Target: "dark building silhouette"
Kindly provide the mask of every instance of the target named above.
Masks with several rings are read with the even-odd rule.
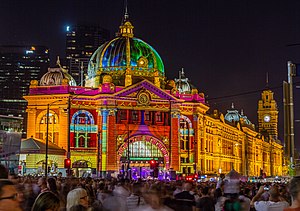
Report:
[[[109,31],[105,29],[98,26],[80,25],[76,25],[72,26],[67,26],[66,31],[66,65],[68,70],[75,80],[78,85],[80,85],[84,79],[84,74],[86,74],[87,69],[89,60],[92,55],[97,48],[108,40],[109,40],[110,35]]]
[[[30,81],[38,79],[46,72],[49,65],[49,49],[44,46],[26,46],[6,45],[0,47],[0,114],[5,115],[25,118],[26,112],[25,112],[27,103],[23,98],[23,96],[28,94],[29,89]],[[24,128],[26,128],[26,124],[24,124]]]

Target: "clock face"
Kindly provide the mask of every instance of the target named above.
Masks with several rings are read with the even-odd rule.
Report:
[[[269,115],[265,115],[264,118],[265,123],[266,122],[270,122],[271,119]]]
[[[148,94],[147,94],[143,92],[144,93],[140,93],[138,98],[138,102],[141,104],[145,105],[149,104],[150,99],[149,98]]]

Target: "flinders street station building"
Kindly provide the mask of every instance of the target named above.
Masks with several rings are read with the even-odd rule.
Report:
[[[81,176],[87,173],[94,175],[107,175],[130,174],[133,178],[138,177],[145,178],[152,174],[151,162],[155,161],[159,176],[164,175],[170,171],[180,174],[189,174],[214,175],[228,172],[233,169],[243,175],[250,176],[259,176],[263,173],[267,176],[282,176],[284,168],[283,146],[278,139],[277,125],[278,121],[278,110],[272,91],[267,89],[262,92],[261,97],[258,101],[258,124],[257,129],[245,115],[237,110],[233,106],[224,114],[216,110],[211,110],[205,99],[204,94],[199,92],[189,81],[182,69],[177,80],[166,79],[163,61],[155,49],[142,40],[134,36],[134,27],[126,17],[121,25],[115,38],[100,46],[94,53],[90,59],[84,86],[77,86],[75,81],[60,64],[55,68],[49,68],[47,73],[38,80],[31,81],[30,92],[25,98],[28,102],[27,113],[27,139],[22,141],[22,148],[20,158],[22,165],[26,165],[26,173],[37,173],[44,174],[47,161],[48,173],[66,172],[65,159],[70,159],[70,167],[74,175]],[[45,148],[48,144],[47,157],[45,161]]]

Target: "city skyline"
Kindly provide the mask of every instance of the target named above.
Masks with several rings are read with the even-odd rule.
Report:
[[[185,2],[179,1],[146,1],[128,0],[129,18],[135,27],[135,36],[142,39],[154,47],[162,58],[165,66],[166,74],[169,79],[178,78],[178,73],[183,67],[186,75],[199,90],[204,93],[210,105],[225,114],[233,102],[237,109],[243,109],[245,114],[257,127],[257,102],[260,98],[261,91],[266,87],[266,74],[269,74],[269,86],[275,93],[275,98],[279,106],[280,138],[283,142],[282,129],[283,116],[282,97],[282,81],[287,79],[287,61],[300,62],[299,49],[300,51],[299,41],[300,27],[296,25],[300,20],[300,15],[296,13],[300,3],[294,0],[287,3],[274,1],[256,2],[230,2],[220,1],[216,2],[192,1]],[[78,1],[56,1],[46,2],[40,5],[38,1],[20,2],[14,1],[5,1],[0,8],[1,25],[6,29],[0,36],[1,44],[27,44],[34,43],[49,46],[53,64],[57,55],[64,56],[65,46],[65,26],[79,23],[90,24],[97,24],[110,30],[111,34],[117,32],[124,12],[123,1],[90,1],[86,3]],[[300,95],[295,91],[295,105],[299,101]],[[295,119],[300,119],[298,110],[295,106]],[[297,127],[299,131],[299,124],[295,124],[296,141],[297,143]],[[299,78],[295,78],[295,83],[299,82]],[[233,96],[224,98],[224,96]]]

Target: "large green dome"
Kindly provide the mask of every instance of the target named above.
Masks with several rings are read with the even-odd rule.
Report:
[[[94,53],[91,58],[89,62],[88,69],[88,74],[87,79],[90,80],[95,77],[97,77],[103,73],[112,75],[114,77],[119,77],[124,76],[127,70],[134,76],[151,77],[156,76],[165,77],[164,66],[161,58],[154,48],[142,40],[134,37],[132,31],[133,27],[129,21],[124,23],[120,28],[120,33],[117,34],[117,37],[110,41],[105,43],[98,48]]]

